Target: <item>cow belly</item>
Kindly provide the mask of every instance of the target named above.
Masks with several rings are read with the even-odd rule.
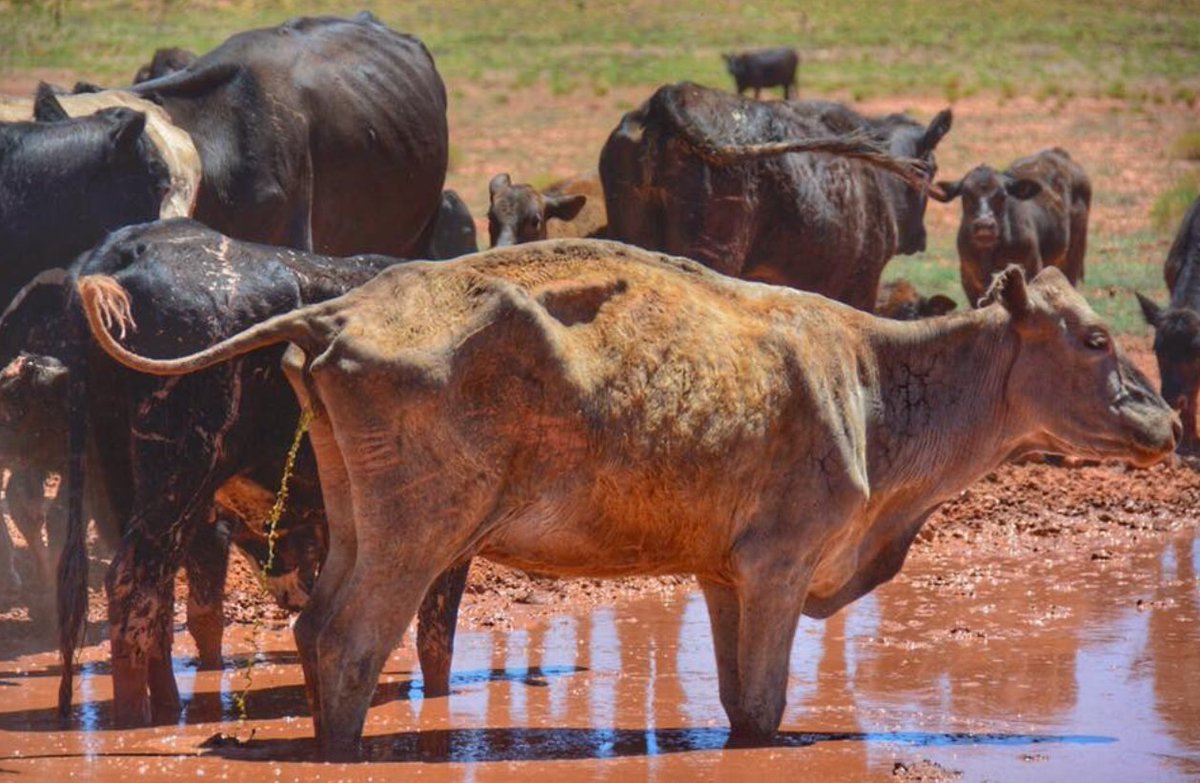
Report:
[[[583,497],[569,500],[540,501],[530,508],[501,522],[484,540],[479,554],[501,564],[543,574],[566,577],[578,576],[605,577],[705,572],[707,560],[715,560],[705,551],[709,537],[694,531],[700,521],[643,516],[634,518],[598,508]]]

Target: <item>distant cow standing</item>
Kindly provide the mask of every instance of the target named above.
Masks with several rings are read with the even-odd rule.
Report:
[[[561,180],[541,191],[528,184],[514,184],[507,173],[497,175],[489,182],[489,235],[491,247],[506,246],[550,238],[602,238],[607,227],[603,190],[597,172]]]
[[[1197,398],[1200,393],[1200,196],[1188,210],[1168,253],[1164,268],[1164,276],[1170,295],[1170,304],[1164,309],[1142,294],[1137,294],[1146,320],[1155,330],[1154,348],[1162,382],[1162,396],[1183,413],[1184,436],[1180,446],[1181,451],[1195,452],[1200,446],[1200,437],[1197,432]]]
[[[951,113],[945,109],[926,126],[900,114],[868,119],[839,104],[762,103],[688,83],[662,87],[640,109],[627,113],[605,143],[600,161],[610,238],[694,259],[726,274],[817,292],[870,312],[875,307],[880,275],[892,256],[925,250],[925,189],[936,168],[934,150],[951,126]],[[790,144],[793,140],[812,142],[811,151]],[[856,149],[841,133],[861,142]]]
[[[195,54],[188,50],[176,47],[170,48],[160,48],[155,51],[150,61],[137,70],[132,83],[137,84],[171,74],[184,69],[192,64],[197,58]]]
[[[963,215],[957,238],[963,289],[973,307],[986,290],[992,276],[1012,264],[1018,264],[1031,277],[1047,265],[1061,269],[1073,285],[1083,279],[1091,189],[1090,180],[1082,168],[1062,148],[1052,148],[1016,161],[1001,173],[986,165],[977,166],[959,181],[941,182],[931,192],[931,197],[946,203],[961,196]]]
[[[277,317],[191,357],[155,362],[129,353],[104,323],[122,324],[125,297],[111,279],[81,278],[79,288],[90,326],[106,353],[133,369],[164,374],[192,372],[281,341],[293,341],[284,365],[301,403],[319,411],[312,432],[331,528],[331,550],[311,600],[294,627],[320,741],[333,754],[355,750],[380,672],[433,581],[448,567],[475,554],[521,568],[563,576],[696,573],[709,607],[723,705],[738,739],[764,741],[778,729],[786,702],[789,656],[800,615],[825,618],[897,574],[922,524],[938,505],[1015,453],[1050,449],[1155,463],[1171,453],[1179,421],[1124,355],[1086,303],[1054,269],[1027,284],[1017,268],[997,278],[988,308],[917,325],[879,319],[815,295],[729,279],[692,262],[600,240],[560,240],[486,252],[449,263],[395,266],[346,296]]]
[[[750,88],[754,88],[754,99],[759,99],[762,89],[777,86],[782,86],[784,99],[790,99],[796,83],[796,75],[799,59],[795,49],[788,47],[776,47],[737,53],[723,54],[727,70],[734,78],[737,91],[740,95]]]

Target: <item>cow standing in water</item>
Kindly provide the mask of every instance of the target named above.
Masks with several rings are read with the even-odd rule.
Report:
[[[1091,192],[1090,181],[1083,169],[1062,148],[1053,148],[1016,161],[1004,171],[997,171],[986,165],[977,166],[960,180],[939,182],[929,194],[944,203],[962,197],[962,219],[957,237],[962,287],[973,307],[989,285],[991,278],[1011,264],[1019,264],[1030,278],[1046,266],[1058,267],[1073,285],[1083,279]]]
[[[949,109],[938,114],[926,127],[900,114],[868,119],[841,105],[824,102],[758,102],[688,83],[662,87],[645,104],[624,116],[601,150],[600,171],[607,205],[608,237],[650,249],[692,258],[725,274],[817,292],[869,312],[875,307],[882,269],[894,255],[921,252],[926,248],[924,221],[927,188],[936,169],[934,150],[952,125]]]
[[[317,412],[311,432],[330,524],[331,550],[312,597],[295,628],[318,736],[329,754],[355,751],[381,668],[434,581],[448,568],[476,555],[528,570],[563,576],[693,573],[700,579],[712,622],[721,698],[737,738],[762,742],[778,729],[785,705],[789,655],[800,614],[825,618],[895,575],[923,522],[939,504],[1011,456],[1041,450],[1154,464],[1174,450],[1179,420],[1126,358],[1095,314],[1056,269],[1027,282],[1016,267],[996,279],[986,308],[918,324],[888,321],[808,293],[728,279],[693,262],[604,241],[562,240],[499,249],[440,264],[419,263],[393,267],[344,297],[281,315],[187,358],[155,361],[130,353],[108,329],[127,323],[128,296],[113,279],[85,277],[78,284],[87,320],[105,352],[135,370],[171,375],[199,371],[257,349],[290,340],[285,367],[301,404]]]
[[[1154,348],[1162,382],[1162,396],[1181,411],[1185,434],[1180,445],[1181,451],[1193,452],[1200,448],[1200,437],[1197,433],[1197,398],[1200,393],[1200,196],[1187,211],[1168,253],[1164,268],[1164,276],[1170,295],[1169,305],[1163,308],[1142,294],[1137,294],[1145,319],[1155,330]]]

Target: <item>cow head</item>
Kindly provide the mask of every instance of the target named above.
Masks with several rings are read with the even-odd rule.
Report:
[[[151,61],[143,65],[135,74],[133,84],[138,84],[177,72],[186,68],[196,60],[196,55],[190,51],[182,48],[174,47],[170,48],[160,48],[155,51]]]
[[[1000,242],[1007,223],[1006,216],[1010,197],[1019,200],[1026,200],[1036,197],[1042,190],[1041,184],[1034,180],[1023,178],[1015,178],[1007,173],[999,172],[986,165],[979,165],[960,180],[939,182],[930,192],[934,198],[945,203],[961,196],[963,213],[960,236],[971,245],[981,251],[991,250]]]
[[[547,238],[546,221],[551,218],[570,220],[577,216],[587,200],[586,195],[564,195],[540,192],[526,184],[513,184],[509,175],[505,173],[494,176],[489,185],[490,203],[488,214],[490,242],[492,247],[515,245]]]
[[[937,171],[935,149],[952,127],[952,111],[948,108],[938,113],[926,127],[900,115],[885,118],[882,123],[890,153],[896,157],[917,159],[924,164],[927,183],[931,183]],[[897,254],[911,254],[925,251],[928,235],[924,226],[924,216],[928,200],[929,188],[917,190],[897,182],[896,198],[900,200],[897,211]]]
[[[727,71],[736,78],[743,74],[744,69],[744,65],[740,55],[733,53],[722,53],[722,58],[725,63]]]
[[[996,277],[981,304],[1001,307],[1007,312],[1008,326],[1016,340],[1017,354],[1006,376],[1005,400],[1008,413],[1018,418],[1024,438],[1013,446],[1015,452],[1036,451],[1124,459],[1145,467],[1171,454],[1181,434],[1179,418],[1156,392],[1143,374],[1128,360],[1101,320],[1059,270],[1048,266],[1027,285],[1020,267],[1010,266]]]
[[[1184,429],[1181,451],[1194,452],[1200,445],[1196,423],[1196,408],[1197,396],[1200,391],[1200,313],[1189,308],[1163,308],[1141,294],[1137,294],[1145,319],[1155,330],[1154,348],[1161,378],[1161,395],[1181,413]]]
[[[117,227],[156,219],[170,186],[170,172],[145,132],[146,115],[126,108],[105,109],[88,116],[69,119],[49,88],[41,88],[36,101],[36,123],[0,123],[0,137],[7,151],[0,158],[0,220],[0,261],[10,276],[27,279],[40,269],[66,263]]]

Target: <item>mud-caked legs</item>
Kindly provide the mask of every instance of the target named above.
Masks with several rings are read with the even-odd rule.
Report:
[[[197,646],[201,669],[219,669],[222,665],[222,642],[224,625],[223,610],[223,596],[228,567],[229,535],[215,520],[199,526],[188,548],[184,561],[188,582],[187,627]]]
[[[153,546],[140,547],[128,538],[119,548],[105,580],[108,598],[113,667],[114,713],[118,725],[142,725],[152,720],[157,723],[174,721],[178,716],[180,701],[171,666],[171,639],[174,593],[174,569],[147,555]]]
[[[429,589],[420,607],[418,617],[417,648],[426,698],[449,695],[449,684],[457,617],[467,578],[470,562],[465,561],[444,571]]]

